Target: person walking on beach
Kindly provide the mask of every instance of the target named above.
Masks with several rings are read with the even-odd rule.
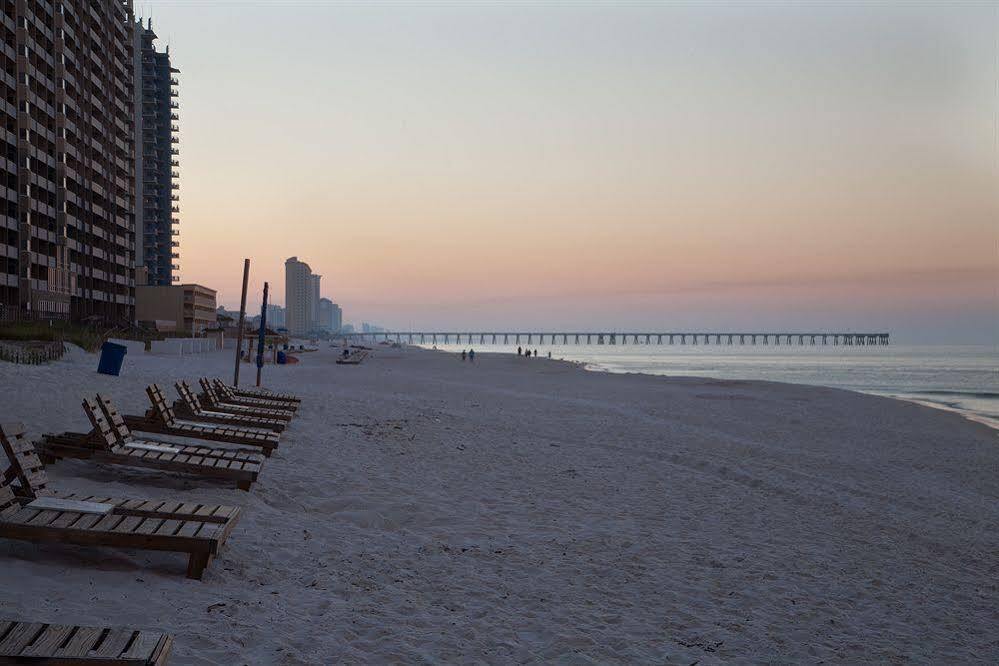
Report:
[[[469,361],[474,363],[475,355],[474,349],[470,349],[469,352]]]
[[[518,356],[521,356],[523,353],[523,351],[522,347],[518,346],[517,353]]]
[[[461,360],[464,362],[466,360],[467,354],[466,350],[462,349],[464,350],[461,353]]]
[[[538,351],[536,348],[534,351],[534,356],[536,359],[538,355]]]

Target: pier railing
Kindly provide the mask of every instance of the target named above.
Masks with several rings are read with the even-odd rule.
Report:
[[[823,332],[658,332],[652,333],[630,332],[599,333],[589,332],[420,332],[380,331],[342,334],[341,337],[350,341],[365,341],[374,343],[380,340],[424,344],[544,344],[547,339],[550,344],[625,345],[786,345],[883,346],[890,344],[890,334],[885,332],[867,333]]]

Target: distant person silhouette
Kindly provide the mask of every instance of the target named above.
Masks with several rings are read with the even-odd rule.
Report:
[[[518,347],[517,352],[518,356],[520,356],[523,354],[523,350],[522,347]]]
[[[462,349],[464,350],[461,353],[461,360],[464,361],[466,360],[467,354],[466,350]]]
[[[534,357],[536,358],[538,355],[538,351],[536,348],[534,351]]]
[[[470,349],[469,352],[469,361],[474,363],[475,355],[474,349]]]
[[[547,356],[550,360],[552,357],[551,351],[548,351]]]

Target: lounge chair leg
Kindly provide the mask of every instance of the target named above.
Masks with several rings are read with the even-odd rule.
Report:
[[[236,485],[238,489],[245,491],[249,491],[251,487],[252,481],[237,481]]]
[[[201,580],[205,569],[211,561],[212,557],[209,553],[192,553],[190,556],[187,574],[187,577],[192,579]]]

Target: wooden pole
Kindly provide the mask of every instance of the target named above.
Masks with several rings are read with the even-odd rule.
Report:
[[[268,282],[264,282],[263,294],[257,354],[256,361],[257,368],[256,379],[256,386],[260,388],[261,380],[262,368],[264,364],[264,351],[266,331],[266,318],[269,286]]]
[[[251,260],[247,257],[244,261],[241,302],[238,325],[235,358],[234,380],[233,385],[238,387],[239,383],[239,374],[244,330],[249,269]]]

